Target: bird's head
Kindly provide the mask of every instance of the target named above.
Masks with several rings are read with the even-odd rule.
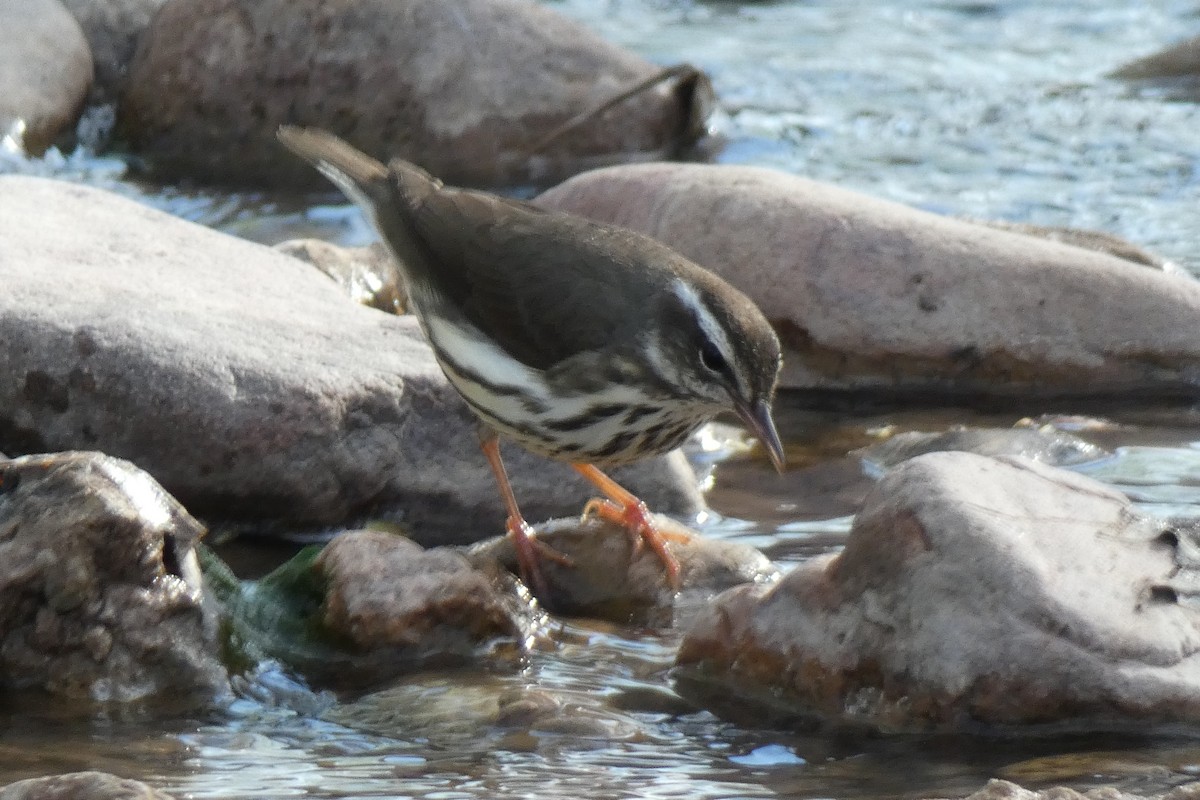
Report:
[[[780,342],[763,314],[748,297],[712,274],[703,271],[699,276],[674,277],[661,297],[659,312],[663,324],[654,328],[646,347],[655,371],[687,400],[708,406],[713,413],[733,410],[763,445],[776,469],[782,471],[784,460],[783,450],[770,412],[781,362]]]

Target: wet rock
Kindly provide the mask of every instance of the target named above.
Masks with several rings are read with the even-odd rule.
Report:
[[[216,655],[215,617],[206,609],[194,547],[204,529],[146,474],[129,463],[97,453],[78,452],[26,457],[0,462],[0,688],[8,691],[45,690],[51,694],[106,703],[157,701],[172,703],[212,703],[227,693],[227,676]]]
[[[498,574],[478,571],[459,553],[442,547],[427,551],[403,537],[379,531],[354,531],[341,534],[322,549],[311,547],[254,584],[247,585],[221,574],[209,558],[205,573],[223,605],[234,648],[251,664],[269,657],[281,661],[317,685],[341,689],[370,687],[422,668],[484,664],[494,668],[517,663],[523,657],[539,618],[514,581]]]
[[[715,702],[713,690],[741,697],[772,698],[770,710],[902,730],[1045,724],[1085,727],[1137,727],[1200,719],[1200,612],[1194,600],[1200,583],[1197,536],[1136,513],[1126,497],[1091,479],[1018,458],[992,458],[962,453],[937,453],[916,457],[893,468],[879,483],[856,518],[843,553],[805,562],[773,587],[738,587],[720,596],[686,636],[677,658],[682,690]]]
[[[1067,466],[1093,461],[1107,454],[1105,450],[1070,434],[1049,428],[1019,427],[1004,429],[987,429],[956,427],[947,431],[935,433],[913,431],[901,433],[875,445],[856,451],[857,455],[877,469],[886,469],[916,456],[933,452],[968,452],[986,456],[1014,455],[1055,466]]]
[[[525,641],[531,634],[534,619],[530,607],[513,593],[511,581],[501,581],[472,567],[462,554],[443,548],[425,550],[407,539],[377,531],[359,531],[342,534],[327,545],[314,564],[326,587],[320,623],[361,654],[369,654],[373,660],[394,666],[479,660],[482,653],[503,649],[515,655],[523,654]]]
[[[0,788],[0,800],[173,800],[173,796],[136,780],[122,778],[108,773],[96,771],[80,772],[49,776],[19,781]]]
[[[355,302],[395,314],[405,313],[406,301],[403,279],[395,262],[380,242],[364,247],[346,248],[316,239],[297,239],[281,242],[273,247],[278,251],[307,262],[332,279]]]
[[[320,0],[168,0],[144,37],[134,62],[119,126],[136,148],[151,159],[157,175],[240,184],[318,186],[319,176],[277,144],[273,133],[282,122],[329,129],[375,157],[399,156],[418,163],[451,184],[492,186],[556,180],[590,166],[631,158],[664,157],[696,133],[697,93],[707,83],[698,79],[667,80],[616,105],[540,148],[541,139],[565,122],[661,72],[656,66],[604,40],[550,8],[524,0],[481,0],[449,4],[436,0],[358,0],[333,4]]]
[[[0,138],[12,131],[31,153],[41,153],[58,137],[73,126],[78,118],[93,78],[92,57],[88,44],[79,26],[58,0],[0,0]]]
[[[202,228],[97,189],[36,178],[0,176],[0,235],[6,255],[0,265],[0,431],[0,449],[10,453],[92,448],[137,462],[196,515],[221,523],[312,529],[343,526],[366,517],[398,519],[422,545],[474,541],[503,530],[505,514],[490,471],[479,450],[474,418],[438,369],[415,321],[349,303],[337,287],[312,267],[267,248]],[[504,452],[517,497],[530,520],[578,513],[592,490],[568,468],[508,445]],[[681,453],[613,471],[615,476],[658,511],[687,515],[702,507],[694,475]]]
[[[754,298],[777,327],[785,348],[782,386],[945,395],[978,393],[1062,395],[1196,395],[1200,368],[1200,283],[1185,276],[1137,268],[1128,261],[1103,253],[936,215],[778,172],[748,167],[661,164],[619,167],[582,174],[540,196],[538,203],[646,232],[728,278]]]
[[[661,560],[647,546],[634,553],[633,539],[625,529],[602,520],[556,519],[534,527],[539,541],[571,560],[568,566],[546,559],[541,563],[551,596],[538,598],[540,603],[554,612],[626,622],[633,620],[643,624],[669,624],[675,611],[675,591],[668,585]],[[681,587],[686,593],[701,594],[706,597],[717,591],[744,583],[761,583],[775,579],[779,573],[763,554],[742,543],[706,538],[670,518],[656,514],[655,522],[666,536],[669,549],[679,562]],[[497,562],[513,573],[518,571],[515,552],[509,537],[500,537],[476,544],[467,552],[472,562],[482,568]]]
[[[77,21],[89,43],[94,63],[95,81],[91,95],[92,102],[113,103],[119,99],[139,38],[164,0],[60,0]]]

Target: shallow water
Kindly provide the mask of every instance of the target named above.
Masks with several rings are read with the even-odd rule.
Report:
[[[962,737],[875,737],[767,726],[763,720],[724,721],[683,701],[672,691],[669,669],[677,635],[556,619],[547,644],[516,674],[465,672],[414,675],[375,695],[342,702],[310,691],[269,667],[250,679],[230,714],[165,723],[119,716],[69,724],[44,707],[0,709],[0,782],[51,772],[97,767],[144,780],[185,797],[563,797],[884,797],[964,794],[997,775],[1031,786],[1115,784],[1133,791],[1161,790],[1200,773],[1200,737],[1187,730],[1172,736],[1084,735],[997,739]],[[662,64],[689,61],[711,72],[723,105],[714,127],[727,141],[719,161],[774,167],[944,213],[1106,230],[1146,246],[1197,273],[1200,235],[1200,109],[1101,77],[1121,63],[1195,33],[1200,15],[1194,0],[1143,2],[848,0],[769,3],[564,0],[551,4]],[[849,453],[897,430],[944,430],[955,424],[1009,427],[1026,415],[1099,444],[1109,453],[1074,468],[1127,490],[1148,512],[1200,516],[1200,414],[1189,408],[1103,410],[1038,406],[985,413],[960,409],[876,410],[855,415],[805,411],[785,398],[779,414],[794,470],[777,477],[762,463],[722,458],[730,444],[719,429],[693,447],[693,459],[711,479],[714,513],[700,525],[708,534],[740,538],[763,549],[783,568],[839,546],[870,480]],[[0,157],[0,169],[49,174],[118,189],[185,217],[263,242],[313,234],[347,244],[371,237],[357,213],[340,203],[144,187],[125,179],[122,162],[79,154],[36,161]],[[558,705],[559,713],[532,724],[497,724],[497,699],[514,693]]]

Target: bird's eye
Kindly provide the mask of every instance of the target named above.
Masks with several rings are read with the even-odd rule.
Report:
[[[700,349],[700,358],[703,365],[709,370],[715,373],[722,373],[728,368],[725,359],[711,341],[705,339],[702,343]]]

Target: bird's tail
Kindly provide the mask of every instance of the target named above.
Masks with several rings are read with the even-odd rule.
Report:
[[[327,131],[284,125],[277,132],[278,140],[291,151],[308,161],[349,197],[363,206],[373,206],[382,200],[382,193],[387,191],[388,170],[384,165]]]
[[[441,189],[441,183],[417,166],[396,158],[386,166],[333,134],[323,130],[284,125],[277,132],[278,140],[290,150],[311,163],[363,210],[389,247],[405,268],[406,279],[429,271],[429,257],[412,226],[412,216],[425,198]]]

